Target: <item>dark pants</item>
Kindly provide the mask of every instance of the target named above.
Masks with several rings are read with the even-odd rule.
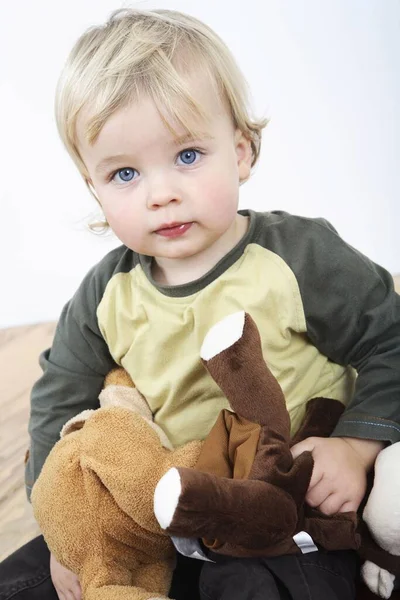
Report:
[[[200,600],[355,600],[355,582],[359,568],[356,554],[351,551],[327,552],[321,550],[317,552],[263,559],[242,559],[211,555],[215,563],[205,563],[200,578]]]
[[[49,568],[50,554],[42,536],[36,538],[12,554],[0,564],[0,600],[58,600],[58,596],[51,581]],[[201,561],[189,559],[178,554],[177,563],[169,595],[177,600],[199,600],[198,589],[198,577],[202,565]]]

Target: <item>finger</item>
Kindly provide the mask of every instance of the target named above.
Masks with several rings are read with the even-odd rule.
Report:
[[[312,473],[309,485],[308,492],[309,493],[315,488],[320,485],[324,477],[324,472],[317,468],[314,462],[314,467]]]
[[[317,507],[323,513],[327,515],[332,515],[337,513],[343,504],[343,500],[335,494],[332,494]]]
[[[315,508],[319,507],[328,499],[331,494],[331,490],[322,485],[319,485],[309,490],[306,496],[306,501],[310,506]]]
[[[301,454],[306,451],[308,451],[312,453],[315,447],[315,443],[312,438],[307,438],[307,439],[300,442],[299,442],[291,447],[291,452],[294,459],[298,457]]]
[[[347,501],[342,504],[342,505],[338,511],[339,512],[341,513],[346,512],[356,512],[358,509],[359,503],[355,501]]]
[[[66,600],[64,593],[60,589],[55,586],[54,586],[58,597],[59,599],[60,600]]]
[[[82,600],[82,594],[81,587],[78,581],[73,587],[72,590],[74,598],[74,600]]]

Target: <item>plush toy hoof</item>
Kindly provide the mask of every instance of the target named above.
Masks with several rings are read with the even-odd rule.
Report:
[[[174,516],[179,500],[181,492],[181,479],[178,471],[175,467],[168,470],[165,474],[159,481],[155,489],[154,496],[154,513],[162,529],[167,529],[170,525]]]
[[[364,581],[371,591],[378,596],[385,599],[389,599],[394,588],[394,584],[395,576],[384,569],[369,561],[366,561],[361,570]]]
[[[241,312],[234,313],[226,317],[214,325],[208,332],[203,342],[200,353],[202,359],[208,361],[237,342],[242,337],[245,321],[245,311],[239,311]]]

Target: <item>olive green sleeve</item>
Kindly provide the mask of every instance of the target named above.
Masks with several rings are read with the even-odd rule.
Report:
[[[263,230],[264,245],[281,256],[294,272],[300,289],[307,326],[307,334],[316,347],[334,362],[344,365],[352,365],[358,374],[354,396],[337,425],[333,435],[355,437],[395,442],[400,441],[400,297],[394,290],[392,276],[382,267],[374,263],[340,238],[331,225],[322,219],[308,219],[277,212],[269,220],[269,224]]]
[[[25,478],[27,493],[29,499],[32,487],[40,472],[46,458],[54,444],[58,441],[61,428],[68,419],[85,409],[94,409],[98,407],[98,397],[102,388],[104,377],[115,365],[104,339],[98,327],[96,311],[107,283],[115,271],[121,268],[120,249],[111,253],[100,263],[89,272],[73,297],[65,306],[60,317],[51,349],[46,350],[40,357],[40,365],[44,373],[34,386],[31,395],[31,408],[29,425],[30,443],[29,457],[26,465]]]

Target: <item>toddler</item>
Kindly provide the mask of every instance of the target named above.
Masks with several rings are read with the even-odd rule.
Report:
[[[322,396],[338,399],[347,406],[331,438],[311,438],[293,447],[294,456],[310,449],[316,462],[306,501],[326,514],[357,509],[366,491],[366,476],[382,446],[400,440],[400,304],[390,274],[343,241],[327,220],[298,217],[281,211],[265,212],[238,210],[239,186],[247,181],[259,156],[262,131],[267,121],[254,119],[249,113],[245,82],[229,50],[211,29],[193,17],[171,10],[145,11],[126,9],[115,12],[105,25],[89,29],[76,43],[61,77],[56,100],[57,123],[62,140],[104,213],[105,223],[123,243],[91,269],[61,315],[52,347],[41,355],[42,376],[32,391],[30,426],[31,445],[26,470],[28,495],[65,421],[83,410],[97,408],[104,377],[116,364],[124,367],[148,402],[155,418],[175,447],[193,439],[204,439],[227,401],[199,361],[199,350],[207,330],[224,316],[243,309],[252,315],[260,331],[265,359],[283,389],[295,434],[310,398]],[[309,554],[262,559],[217,558],[215,563],[204,563],[198,592],[203,600],[246,598],[352,600],[357,563],[353,553],[320,551]],[[41,597],[80,600],[79,580],[51,557],[51,576],[56,592],[48,580],[48,554],[41,537],[35,543],[35,570],[29,565],[32,549],[21,549],[0,567],[7,575],[0,584],[0,599]],[[180,558],[174,597],[196,598],[196,567]]]

